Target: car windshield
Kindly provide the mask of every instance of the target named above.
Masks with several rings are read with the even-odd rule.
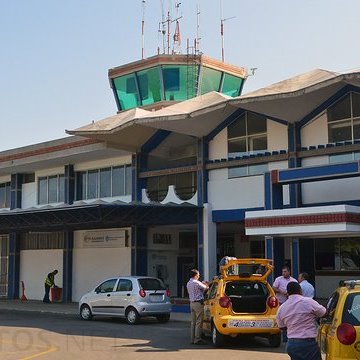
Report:
[[[165,290],[166,288],[162,281],[158,279],[152,278],[141,278],[143,279],[138,279],[138,281],[140,285],[143,290]]]
[[[344,307],[342,322],[345,322],[350,324],[354,326],[360,326],[360,293],[352,293],[347,296]]]

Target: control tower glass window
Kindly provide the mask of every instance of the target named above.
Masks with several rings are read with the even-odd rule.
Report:
[[[133,108],[140,106],[140,100],[138,87],[136,79],[134,74],[129,74],[114,79],[114,83],[119,103],[122,110]]]
[[[225,73],[224,75],[222,88],[220,92],[226,95],[233,97],[239,96],[242,86],[244,80],[241,78],[228,74]]]
[[[197,66],[177,65],[176,66],[170,65],[163,65],[163,75],[165,95],[165,100],[170,101],[180,101],[185,100],[194,96],[197,73]]]
[[[222,72],[210,68],[204,67],[202,67],[201,74],[201,95],[212,91],[219,91],[220,87]]]
[[[148,105],[162,100],[163,96],[162,97],[163,91],[160,79],[160,71],[159,67],[152,68],[140,71],[137,74],[139,86],[141,101],[141,105]]]

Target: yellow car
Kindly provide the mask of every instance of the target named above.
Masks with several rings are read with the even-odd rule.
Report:
[[[270,346],[277,347],[281,345],[281,333],[275,321],[276,313],[279,305],[272,288],[267,281],[268,276],[272,273],[273,266],[271,264],[271,260],[263,259],[232,259],[225,265],[221,267],[221,275],[217,277],[210,283],[209,288],[204,301],[204,308],[203,331],[211,336],[213,344],[216,348],[222,346],[227,338],[242,335],[264,336],[268,338]]]
[[[321,348],[322,358],[327,360],[360,359],[360,280],[352,280],[348,281],[341,281],[337,289],[327,302],[327,316],[321,320],[318,340]]]

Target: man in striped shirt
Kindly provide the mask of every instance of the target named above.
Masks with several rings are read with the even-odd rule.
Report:
[[[191,312],[191,343],[198,345],[205,344],[201,338],[202,326],[203,316],[203,312],[204,292],[208,289],[208,285],[204,282],[199,281],[200,275],[199,271],[196,269],[192,269],[190,272],[190,279],[187,284],[187,290],[189,295]]]

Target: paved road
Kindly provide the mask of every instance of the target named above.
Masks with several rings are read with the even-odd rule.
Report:
[[[232,359],[236,357],[251,360],[289,359],[284,352],[284,348],[274,349],[268,347],[264,339],[233,341],[224,349],[214,349],[212,345],[198,346],[189,344],[189,323],[171,320],[168,324],[160,324],[155,321],[147,320],[140,325],[130,326],[120,319],[99,319],[89,322],[82,321],[73,316],[8,311],[0,310],[0,359],[5,360],[59,360],[76,359],[80,360],[105,359],[110,360],[115,359],[138,360],[145,360],[194,359],[205,358],[211,360],[228,358]]]

